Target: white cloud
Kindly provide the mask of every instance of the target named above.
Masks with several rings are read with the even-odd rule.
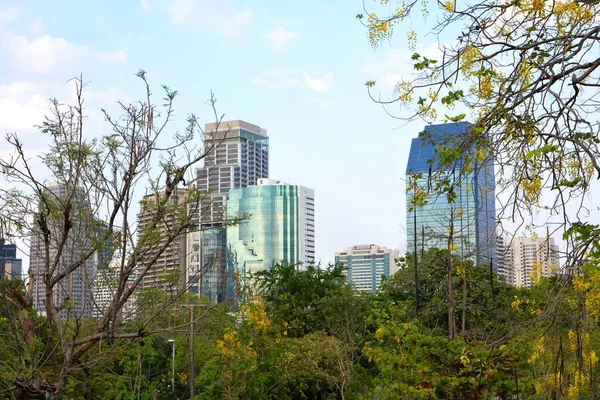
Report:
[[[296,32],[288,30],[282,27],[277,27],[273,29],[265,31],[262,37],[267,40],[271,46],[276,50],[285,50],[293,39],[299,38],[299,34]]]
[[[14,21],[15,20],[20,16],[20,11],[17,7],[13,6],[9,6],[2,9],[0,9],[0,26],[4,25]]]
[[[6,32],[0,40],[0,48],[6,55],[5,59],[10,60],[14,67],[20,70],[31,71],[38,74],[48,74],[62,67],[76,67],[88,62],[115,63],[122,63],[127,61],[127,53],[123,50],[112,52],[94,52],[86,46],[75,45],[62,38],[58,38],[46,35],[39,36],[31,40],[23,36],[16,36]]]
[[[312,74],[290,69],[273,69],[265,72],[263,76],[253,77],[250,80],[253,84],[270,88],[307,88],[320,93],[329,91],[333,87],[334,81],[334,76],[332,72],[321,74]]]
[[[143,10],[147,12],[150,11],[150,7],[149,0],[140,0],[140,5]]]
[[[319,92],[324,92],[328,91],[332,88],[334,81],[333,73],[330,72],[320,77],[314,77],[307,73],[303,73],[302,75],[307,86],[313,90]]]
[[[252,10],[246,6],[243,10],[232,7],[226,0],[161,0],[160,8],[168,13],[172,22],[176,25],[181,25],[188,24],[194,26],[202,26],[230,37],[236,39],[240,38],[242,30],[252,21],[253,15]]]
[[[39,85],[27,82],[13,82],[6,85],[0,86],[0,137],[4,137],[5,134],[10,132],[29,131],[34,130],[33,126],[42,122],[44,116],[49,109],[48,93],[44,94],[44,89]]]

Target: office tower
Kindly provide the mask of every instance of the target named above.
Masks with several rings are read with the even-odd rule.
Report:
[[[186,268],[186,231],[183,232],[167,244],[168,237],[174,229],[178,229],[180,225],[187,216],[185,189],[179,187],[171,195],[167,205],[174,210],[166,213],[152,231],[148,231],[148,226],[155,214],[158,199],[164,197],[164,192],[143,196],[140,212],[137,216],[138,222],[138,243],[142,250],[137,266],[137,273],[141,274],[150,265],[141,282],[141,288],[150,288],[164,290],[170,293],[174,294],[183,287]],[[162,252],[157,253],[166,245]]]
[[[452,249],[456,254],[465,259],[470,259],[479,264],[492,264],[496,269],[495,199],[494,167],[492,157],[467,145],[468,134],[471,124],[467,122],[445,124],[428,126],[412,142],[406,171],[407,199],[407,239],[408,251],[413,253],[416,244],[417,251],[435,247],[442,249],[447,249],[450,228],[453,227]],[[436,148],[459,148],[462,154],[472,154],[470,165],[464,165],[465,157],[461,158],[452,165],[442,165],[436,153]],[[412,206],[414,200],[422,196],[427,200],[422,205],[418,200],[416,207]],[[440,184],[452,188],[452,193],[440,189]]]
[[[116,293],[118,287],[120,276],[120,260],[111,260],[107,265],[103,265],[98,268],[94,284],[93,297],[94,301],[92,313],[92,318],[101,318],[107,310]],[[123,307],[118,310],[119,318],[127,319],[132,317],[136,310],[135,305],[138,291],[134,291]],[[130,288],[137,276],[134,271],[128,278],[124,288]]]
[[[0,279],[22,279],[22,260],[16,257],[17,252],[17,248],[15,244],[7,243],[4,238],[0,238]]]
[[[529,287],[541,276],[549,277],[557,274],[559,267],[559,257],[558,246],[554,244],[554,240],[549,237],[540,237],[534,238],[522,237],[520,238],[513,238],[507,249],[506,268],[511,278],[509,282],[516,287]]]
[[[296,185],[292,185],[269,179],[258,179],[258,185],[230,190],[227,212],[228,216],[250,214],[249,220],[227,228],[228,249],[231,253],[231,265],[241,279],[247,278],[249,274],[270,268],[276,263],[296,264],[314,262],[315,252],[315,218],[314,190]]]
[[[507,253],[507,249],[503,236],[497,233],[496,238],[496,272],[499,278],[505,279],[505,282],[510,284],[511,280],[510,272],[507,267],[506,263]]]
[[[342,264],[347,268],[345,272],[347,280],[353,284],[357,290],[375,293],[382,281],[382,276],[391,277],[398,269],[395,260],[398,256],[398,251],[373,244],[369,245],[359,245],[347,248],[347,250],[335,253],[335,264]]]
[[[70,210],[69,219],[72,223],[66,240],[60,254],[55,273],[51,278],[60,273],[64,273],[72,266],[80,264],[75,270],[67,273],[53,288],[53,297],[55,306],[62,309],[58,313],[63,318],[67,316],[87,318],[92,316],[93,292],[93,283],[95,276],[98,256],[94,249],[94,244],[99,234],[96,228],[98,225],[93,216],[85,194],[80,188],[70,188],[63,184],[55,184],[48,187],[47,195],[61,211],[55,218],[51,213],[48,219],[48,228],[50,232],[50,243],[46,249],[43,233],[36,231],[31,234],[30,249],[30,261],[29,274],[33,288],[32,294],[34,308],[43,315],[47,314],[46,301],[46,289],[45,276],[49,267],[45,261],[46,250],[48,250],[51,264],[56,259],[63,234],[65,221],[63,215],[63,210]],[[72,307],[66,307],[70,302]]]
[[[187,281],[191,292],[204,294],[210,301],[218,303],[223,301],[232,296],[234,291],[233,282],[233,274],[227,269],[227,250],[226,227],[222,226],[204,228],[204,231],[196,231],[188,233],[187,238],[188,257],[187,262]]]
[[[212,300],[219,302],[232,294],[234,277],[227,266],[227,256],[226,229],[223,223],[226,218],[226,204],[230,190],[255,185],[258,179],[269,177],[269,140],[266,131],[258,126],[239,120],[222,122],[218,124],[206,124],[204,145],[205,151],[211,150],[204,160],[204,165],[196,171],[197,175],[196,185],[201,195],[200,204],[190,204],[190,214],[193,218],[187,240],[189,253],[186,280],[190,285],[190,291],[204,294]]]
[[[258,178],[267,178],[269,171],[269,141],[266,130],[243,121],[237,120],[233,121],[221,122],[217,127],[215,123],[205,125],[205,151],[212,148],[205,158],[203,167],[198,169],[196,185],[200,193],[204,194],[200,206],[201,211],[196,222],[204,226],[210,225],[220,226],[224,218],[229,190],[256,185]]]

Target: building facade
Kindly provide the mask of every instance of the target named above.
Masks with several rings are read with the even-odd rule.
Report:
[[[164,290],[170,293],[174,293],[181,289],[185,283],[184,277],[186,272],[186,231],[182,233],[169,243],[162,253],[156,257],[160,248],[165,245],[169,231],[178,227],[184,218],[187,218],[187,209],[185,201],[186,189],[180,188],[172,193],[169,201],[176,211],[167,214],[156,226],[152,232],[148,232],[148,225],[153,218],[158,196],[163,196],[164,192],[148,195],[143,198],[140,212],[137,216],[138,224],[138,242],[143,240],[140,259],[136,267],[137,273],[141,274],[146,271],[140,283],[142,288],[150,288]]]
[[[343,251],[335,253],[335,264],[343,264],[346,268],[345,273],[348,281],[352,283],[357,290],[375,293],[381,283],[384,276],[388,278],[392,276],[398,269],[395,260],[399,255],[398,251],[373,244],[369,245],[359,245],[350,247]]]
[[[470,259],[479,264],[492,264],[496,269],[496,228],[494,167],[492,158],[479,151],[475,156],[476,150],[465,144],[471,124],[466,122],[426,126],[424,131],[412,141],[406,172],[407,210],[407,243],[409,252],[414,252],[415,244],[418,251],[434,247],[447,249],[449,232],[453,233],[452,246],[454,252],[465,259]],[[465,164],[465,158],[461,157],[450,165],[440,162],[437,150],[450,149],[458,148],[463,154],[470,153],[469,164]]]
[[[0,279],[22,279],[22,260],[17,258],[17,247],[15,244],[7,243],[4,238],[0,238]]]
[[[47,188],[49,192],[48,196],[54,199],[56,204],[63,209],[69,208],[70,212],[69,219],[72,224],[63,247],[53,276],[57,274],[62,274],[75,264],[82,264],[73,271],[68,273],[54,285],[52,296],[55,306],[63,309],[58,313],[63,318],[67,316],[82,318],[88,318],[92,317],[93,299],[93,288],[99,254],[95,251],[90,257],[86,256],[95,249],[93,244],[99,233],[93,226],[97,226],[91,214],[89,203],[84,193],[79,189],[72,189],[62,184],[54,184]],[[57,257],[60,244],[57,238],[63,237],[64,221],[61,214],[55,221],[50,219],[48,223],[51,234],[49,246],[47,250],[43,235],[35,231],[30,238],[30,258],[29,275],[32,287],[33,307],[44,316],[47,312],[46,303],[46,289],[45,276],[49,267],[45,261],[46,250],[49,251],[51,263]],[[68,299],[73,305],[67,310],[64,306]],[[70,204],[66,204],[66,199],[70,199]]]
[[[496,272],[499,278],[505,279],[505,282],[510,283],[510,272],[507,266],[507,253],[508,249],[506,245],[503,236],[497,233],[496,238],[496,251],[497,255],[496,260]]]
[[[266,130],[252,124],[239,120],[222,122],[218,126],[214,123],[205,125],[205,138],[204,146],[205,150],[212,149],[204,159],[204,165],[196,171],[196,184],[199,191],[203,196],[199,205],[200,211],[196,220],[197,224],[220,226],[222,221],[226,218],[225,212],[228,195],[230,190],[255,185],[259,178],[268,178],[269,170],[269,141]]]
[[[507,245],[505,263],[508,277],[507,282],[516,287],[531,287],[541,276],[549,277],[557,274],[559,269],[559,251],[552,238],[548,237],[523,237],[514,239]]]
[[[233,270],[243,279],[253,273],[271,268],[275,263],[297,264],[314,262],[315,254],[315,213],[314,190],[296,185],[291,185],[269,179],[259,179],[257,185],[230,191],[227,207],[227,214],[231,216],[250,214],[249,220],[227,228],[228,249],[231,253],[230,261]]]
[[[231,257],[227,247],[225,222],[227,218],[227,203],[230,190],[256,185],[259,178],[267,178],[269,174],[269,140],[266,129],[240,120],[222,122],[218,124],[206,124],[204,148],[210,150],[204,160],[204,165],[196,171],[196,185],[201,195],[199,202],[189,205],[190,214],[193,218],[187,240],[188,248],[186,278],[191,291],[204,294],[213,301],[219,302],[233,294],[234,276],[227,259]]]
[[[187,281],[191,292],[204,294],[210,301],[218,303],[223,301],[232,296],[234,292],[234,272],[228,268],[227,257],[228,255],[226,234],[227,228],[223,226],[218,227],[206,228],[201,231],[195,231],[188,233],[187,238],[188,257],[187,264]]]

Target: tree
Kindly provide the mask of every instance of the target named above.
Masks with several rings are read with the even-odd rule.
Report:
[[[385,7],[381,13],[369,12],[357,15],[367,28],[371,44],[377,48],[407,21],[416,19],[421,9],[425,15],[433,13],[438,22],[431,29],[439,41],[436,55],[426,55],[418,48],[416,31],[408,30],[408,46],[414,52],[411,59],[416,74],[400,78],[392,98],[376,98],[387,108],[396,103],[411,111],[404,116],[390,111],[397,118],[407,120],[421,119],[428,123],[438,120],[438,116],[445,115],[445,121],[460,121],[469,115],[475,124],[460,144],[437,143],[440,162],[446,165],[454,164],[464,174],[469,163],[456,164],[459,158],[491,158],[502,174],[497,191],[506,194],[500,215],[517,221],[538,211],[558,217],[564,230],[574,227],[565,238],[569,246],[568,269],[575,271],[583,256],[599,238],[598,233],[583,240],[574,240],[575,234],[586,228],[577,222],[586,215],[585,194],[600,176],[600,138],[596,115],[599,109],[600,59],[596,51],[600,38],[597,20],[600,13],[600,2],[564,0],[549,2],[542,0],[479,1],[463,3],[452,0],[395,2],[397,7],[389,6],[390,0],[381,0]],[[372,98],[376,82],[370,80],[367,84]],[[570,203],[575,203],[577,212],[569,212]],[[462,150],[476,148],[472,155]]]
[[[274,323],[286,327],[288,337],[298,337],[321,330],[326,330],[326,322],[322,301],[339,292],[350,288],[343,272],[345,268],[341,265],[329,266],[324,269],[312,264],[301,269],[294,265],[276,264],[269,270],[258,272],[254,277],[259,294],[263,299]]]
[[[183,186],[192,181],[192,168],[222,142],[203,132],[195,115],[189,115],[184,133],[171,129],[177,92],[163,85],[163,106],[156,105],[144,70],[137,74],[145,90],[145,97],[136,103],[119,105],[122,115],[114,116],[103,110],[108,133],[98,136],[87,130],[84,102],[85,82],[80,78],[74,80],[76,99],[74,105],[66,105],[53,98],[51,113],[39,126],[41,134],[50,140],[50,148],[41,157],[44,171],[33,167],[24,144],[16,133],[6,134],[6,143],[10,148],[10,155],[0,159],[0,173],[13,187],[0,189],[0,231],[5,237],[32,238],[31,254],[37,259],[35,268],[31,268],[27,287],[23,290],[2,291],[2,303],[10,304],[18,318],[10,321],[10,328],[3,337],[2,345],[15,350],[18,362],[1,368],[2,380],[11,382],[15,391],[28,398],[63,398],[70,378],[78,371],[86,370],[86,354],[94,349],[97,357],[111,350],[111,345],[119,340],[143,337],[157,331],[173,330],[176,326],[155,324],[158,315],[179,298],[186,287],[182,287],[154,312],[129,324],[121,318],[121,311],[140,290],[142,281],[164,251],[188,229],[194,208],[203,195],[192,185],[185,190],[185,202],[176,201]],[[105,252],[107,243],[111,243],[116,272],[114,295],[99,319],[91,320],[84,300],[71,298],[70,282],[80,282],[84,291],[89,291],[92,278],[88,272],[95,259]],[[138,225],[134,217],[142,184],[153,194],[153,200],[146,203],[145,224]],[[209,103],[218,126],[222,120],[215,111],[216,99],[212,95]],[[33,306],[42,304],[46,315],[39,316]],[[196,144],[206,138],[206,148]]]

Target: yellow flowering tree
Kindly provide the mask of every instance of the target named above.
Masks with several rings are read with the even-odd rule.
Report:
[[[529,216],[542,209],[551,215],[565,215],[563,222],[565,230],[582,217],[579,213],[567,212],[568,203],[581,201],[591,184],[600,178],[600,139],[597,116],[599,111],[600,61],[598,50],[600,43],[600,0],[479,0],[472,2],[459,1],[373,0],[366,8],[370,14],[357,16],[366,27],[372,46],[378,48],[392,40],[393,35],[407,35],[403,46],[415,51],[409,61],[413,64],[414,72],[402,76],[388,99],[385,95],[372,95],[378,88],[375,80],[367,82],[368,92],[398,118],[409,120],[419,119],[428,123],[469,119],[474,123],[469,133],[454,147],[460,149],[475,147],[497,164],[503,176],[496,190],[506,193],[508,199],[503,205],[499,217],[519,215],[524,209]],[[431,42],[420,44],[424,32],[413,32],[415,21],[422,18],[425,29],[432,20],[431,33],[437,36],[437,47],[432,54]],[[473,159],[474,155],[445,150],[447,164],[460,158]],[[572,235],[567,240],[572,254],[582,256],[582,243],[575,241]],[[582,259],[569,256],[570,268]],[[471,163],[465,161],[461,166],[463,174]],[[400,105],[401,113],[390,108],[395,105]]]

